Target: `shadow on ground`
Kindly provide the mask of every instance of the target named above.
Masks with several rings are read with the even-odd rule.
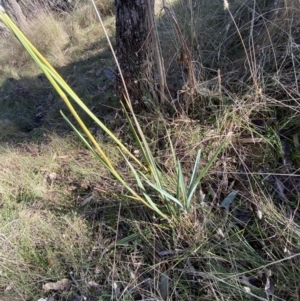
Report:
[[[5,79],[0,89],[0,139],[1,143],[20,143],[24,140],[35,140],[44,131],[53,131],[59,135],[70,130],[60,114],[60,109],[68,116],[70,116],[67,108],[46,77],[42,73],[35,77],[30,77],[26,76],[19,79],[9,77]],[[119,105],[118,100],[114,93],[113,80],[114,67],[110,53],[108,49],[96,52],[106,41],[102,40],[93,44],[88,48],[83,50],[83,54],[79,60],[61,68],[56,69],[63,78],[93,112],[104,121]],[[88,118],[83,113],[83,119],[89,123]],[[87,55],[92,52],[94,55]]]

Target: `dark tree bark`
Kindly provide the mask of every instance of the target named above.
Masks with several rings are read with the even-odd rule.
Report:
[[[143,95],[154,92],[154,47],[153,40],[154,0],[115,0],[116,26],[116,53],[126,84],[132,104],[136,106],[143,105]],[[124,88],[119,76],[117,76],[116,85],[117,94],[122,98],[124,94]]]

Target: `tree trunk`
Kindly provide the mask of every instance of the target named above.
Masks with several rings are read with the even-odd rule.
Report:
[[[154,0],[115,0],[116,24],[116,53],[129,94],[132,104],[139,107],[143,105],[147,96],[154,91],[154,51],[153,40]],[[116,85],[116,89],[117,93],[122,99],[125,94],[123,86],[119,75],[117,76]]]

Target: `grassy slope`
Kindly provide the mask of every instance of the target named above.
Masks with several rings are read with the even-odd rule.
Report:
[[[53,297],[58,300],[74,300],[78,293],[92,300],[156,300],[164,296],[167,288],[171,300],[254,300],[248,291],[265,299],[266,278],[274,284],[274,295],[285,300],[297,300],[299,296],[298,285],[300,244],[299,239],[299,166],[298,135],[299,113],[297,83],[297,50],[292,42],[292,20],[300,13],[296,1],[286,8],[279,0],[276,7],[256,7],[256,14],[249,14],[249,3],[233,2],[230,11],[235,19],[240,32],[240,37],[229,13],[213,1],[193,2],[178,1],[172,6],[185,38],[192,52],[197,80],[196,92],[192,98],[182,87],[187,78],[184,66],[180,65],[182,48],[178,34],[167,14],[159,14],[158,26],[170,88],[180,90],[175,115],[164,113],[164,119],[149,113],[142,113],[140,117],[145,127],[145,132],[171,186],[174,173],[164,128],[170,129],[172,142],[188,176],[196,153],[201,147],[203,167],[229,130],[233,133],[231,141],[204,179],[191,212],[181,218],[180,223],[170,225],[159,219],[146,209],[122,196],[122,190],[82,146],[63,121],[58,112],[64,107],[45,79],[28,59],[16,42],[8,39],[1,45],[0,140],[0,300],[36,300],[42,296]],[[84,5],[71,14],[57,17],[44,14],[42,18],[28,25],[27,34],[89,106],[134,150],[133,140],[125,124],[113,91],[113,83],[103,70],[113,70],[113,64],[100,28],[90,7]],[[73,277],[71,290],[46,292],[41,288],[45,283]],[[114,146],[103,133],[90,124],[93,131],[109,153],[115,154]],[[238,195],[227,211],[219,205],[232,191],[238,191]],[[106,25],[113,33],[113,17],[107,16]],[[261,46],[260,55],[254,56],[252,44]],[[125,166],[116,153],[115,159],[121,169]],[[247,283],[256,279],[254,287]]]

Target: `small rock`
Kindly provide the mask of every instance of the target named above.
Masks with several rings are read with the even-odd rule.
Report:
[[[71,285],[72,281],[66,278],[65,278],[55,282],[50,282],[43,285],[43,289],[45,292],[54,291],[65,291],[69,290],[69,289]]]

